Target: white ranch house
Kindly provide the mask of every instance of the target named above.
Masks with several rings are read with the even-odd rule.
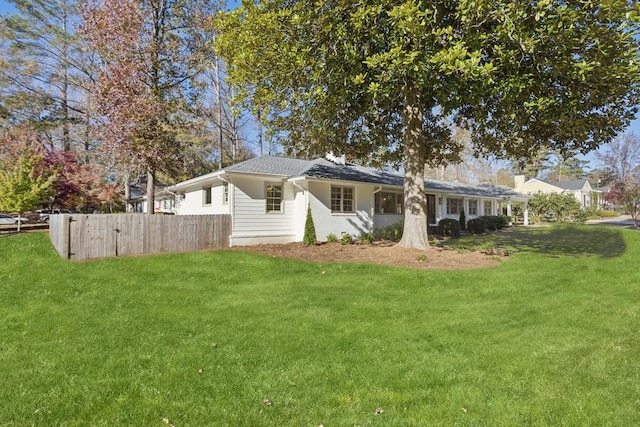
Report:
[[[281,243],[303,241],[307,207],[310,205],[318,240],[325,240],[330,233],[339,236],[345,233],[357,237],[363,232],[397,223],[404,218],[403,179],[401,175],[353,165],[332,156],[311,160],[305,160],[273,156],[261,156],[171,186],[167,190],[177,196],[174,210],[175,214],[230,214],[232,218],[232,231],[229,242],[233,246],[266,243]],[[511,201],[525,202],[525,226],[528,222],[527,203],[529,197],[508,187],[488,185],[476,186],[447,181],[425,180],[428,203],[428,225],[436,225],[441,218],[459,219],[460,211],[464,209],[467,220],[479,216],[500,214],[504,203],[510,216]]]

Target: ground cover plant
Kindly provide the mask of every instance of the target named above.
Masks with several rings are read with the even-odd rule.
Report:
[[[239,251],[227,251],[140,257],[73,263],[59,258],[43,233],[0,237],[0,425],[64,425],[287,426],[562,425],[636,425],[640,420],[640,370],[636,361],[640,350],[640,291],[636,276],[640,244],[637,231],[581,226],[523,229],[460,240],[461,250],[508,246],[516,252],[498,267],[463,271],[427,271],[380,265],[304,262]]]

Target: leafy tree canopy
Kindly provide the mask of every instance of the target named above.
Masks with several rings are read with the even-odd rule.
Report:
[[[532,2],[473,0],[411,1],[311,1],[269,0],[257,2],[247,1],[215,23],[221,33],[216,47],[227,62],[229,78],[243,88],[239,95],[257,109],[263,110],[263,122],[282,138],[289,152],[316,154],[333,150],[374,163],[402,161],[405,169],[405,229],[402,246],[426,247],[426,201],[421,176],[425,163],[438,164],[456,156],[460,146],[453,143],[445,118],[470,131],[476,152],[527,159],[543,147],[561,153],[590,150],[607,141],[628,124],[635,112],[640,78],[637,43],[639,8],[634,2],[611,0],[597,2],[540,0]]]
[[[19,129],[13,132],[8,132],[0,136],[0,210],[22,213],[35,208],[44,202],[52,194],[54,181],[56,177],[55,171],[51,171],[44,168],[44,153],[40,145],[35,142],[35,137]]]

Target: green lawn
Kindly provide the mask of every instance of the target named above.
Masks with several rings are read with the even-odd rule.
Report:
[[[302,263],[234,251],[154,256],[74,263],[59,258],[43,232],[0,238],[0,426],[164,426],[164,419],[176,426],[398,426],[459,425],[492,426],[528,425],[623,426],[640,424],[640,290],[638,268],[640,233],[600,227],[560,227],[548,229],[520,229],[455,243],[460,248],[498,246],[517,251],[499,267],[474,271],[429,272],[371,265]]]

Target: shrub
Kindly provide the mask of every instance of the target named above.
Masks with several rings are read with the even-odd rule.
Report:
[[[614,217],[619,215],[618,213],[612,210],[600,209],[591,209],[586,211],[587,219],[597,219]]]
[[[341,238],[340,241],[343,245],[353,244],[353,237],[348,233],[343,233]]]
[[[541,221],[578,222],[584,221],[586,214],[579,202],[572,194],[544,193],[536,193],[529,201],[529,208],[532,218],[537,221]]]
[[[466,228],[470,233],[477,234],[482,234],[486,232],[486,217],[479,217],[470,220],[467,222],[467,226]]]
[[[327,235],[327,243],[337,243],[339,240],[338,236],[336,234],[332,233],[331,233]]]
[[[448,218],[444,218],[439,221],[438,226],[438,233],[443,236],[450,237],[460,237],[460,225],[459,221],[454,219]]]
[[[490,216],[482,216],[477,219],[483,219],[485,226],[486,230],[493,231],[497,230],[502,229],[508,226],[510,221],[510,217],[503,215],[492,215]]]
[[[309,246],[316,245],[317,241],[316,232],[314,224],[310,206],[309,205],[307,212],[303,242],[305,246]]]
[[[504,215],[500,215],[496,217],[497,225],[497,229],[502,229],[507,227],[511,221],[511,217]]]
[[[460,212],[459,220],[460,228],[463,230],[465,230],[466,224],[466,218],[464,209],[463,208]]]
[[[403,231],[403,221],[386,226],[381,229],[374,229],[373,234],[374,240],[385,240],[397,242],[401,239]]]
[[[371,232],[361,232],[361,233],[358,240],[363,243],[367,244],[371,244],[374,240],[374,234]]]

